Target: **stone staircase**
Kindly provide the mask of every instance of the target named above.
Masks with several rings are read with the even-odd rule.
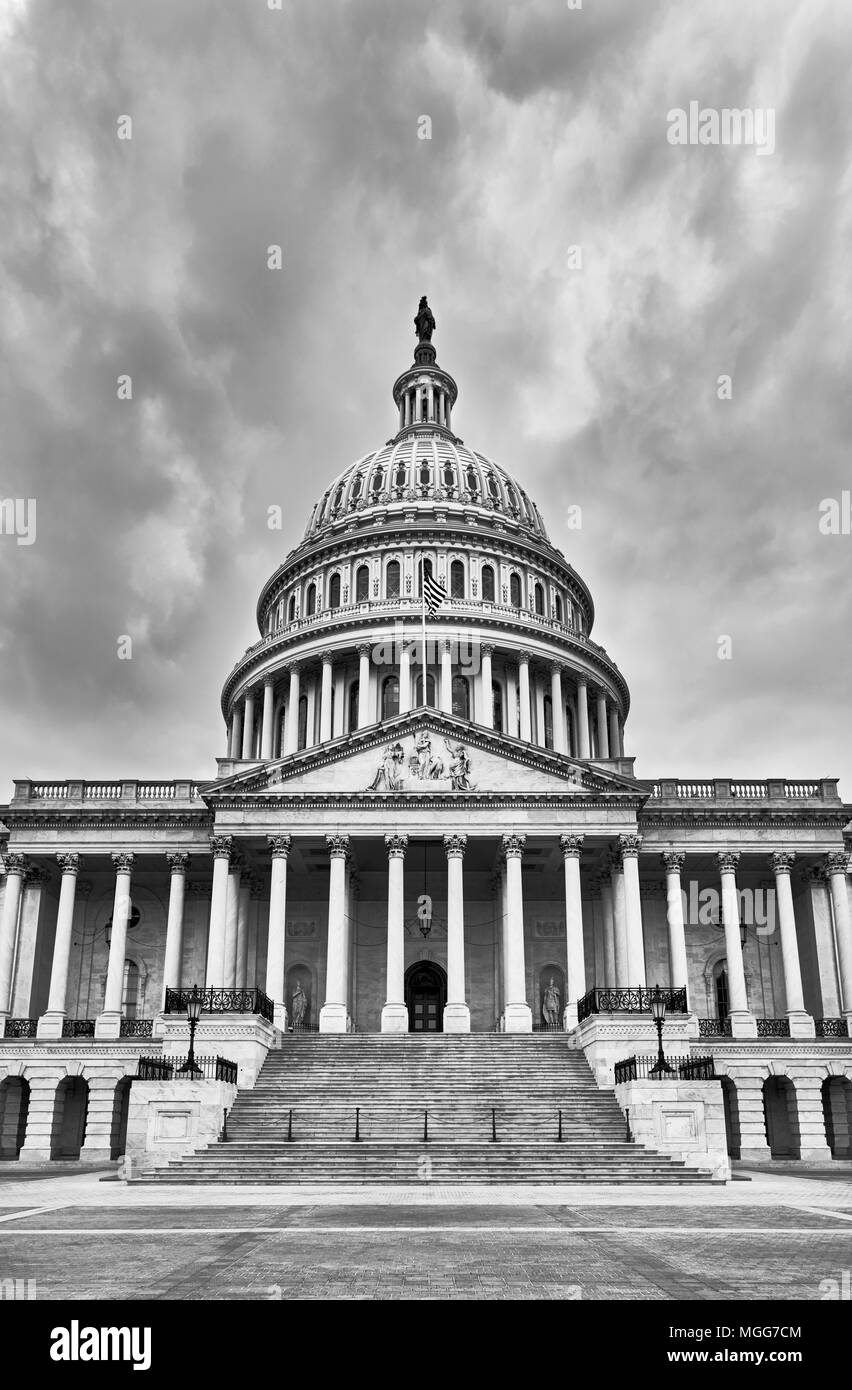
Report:
[[[575,1183],[693,1183],[710,1181],[710,1176],[627,1141],[625,1120],[611,1092],[599,1090],[582,1052],[573,1048],[565,1035],[356,1035],[286,1035],[280,1049],[269,1052],[254,1089],[240,1092],[227,1119],[227,1139],[171,1162],[142,1181],[245,1184],[348,1183],[352,1184]],[[359,1142],[355,1141],[356,1107],[359,1111]],[[557,1139],[560,1108],[563,1140]]]

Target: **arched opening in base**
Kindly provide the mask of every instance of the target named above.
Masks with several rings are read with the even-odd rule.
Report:
[[[434,962],[422,961],[410,967],[405,976],[405,1000],[409,1018],[409,1032],[443,1032],[443,1014],[447,996],[447,977],[445,971]]]

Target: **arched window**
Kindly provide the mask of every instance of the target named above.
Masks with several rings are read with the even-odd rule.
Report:
[[[475,468],[471,465],[467,468],[466,476],[467,486],[469,491],[474,498],[478,495],[479,487],[479,480]]]
[[[714,968],[714,982],[717,1018],[726,1019],[730,1011],[727,966],[726,961],[722,961]]]
[[[363,482],[362,476],[360,473],[355,475],[351,486],[350,499],[353,502],[359,498],[362,490]]]
[[[464,719],[470,719],[470,688],[467,679],[457,674],[452,681],[452,714]]]
[[[499,488],[496,479],[492,473],[488,473],[487,480],[488,488],[490,495],[493,500],[499,500]]]
[[[331,578],[329,588],[329,607],[334,610],[340,606],[341,598],[341,578],[339,573],[335,573]]]
[[[378,468],[373,475],[372,484],[372,491],[374,496],[377,496],[382,490],[384,478],[384,471],[382,468]]]
[[[444,484],[447,489],[453,489],[455,485],[455,474],[451,465],[448,463],[444,465],[443,476]]]
[[[427,705],[431,707],[436,707],[436,700],[435,695],[436,691],[434,675],[428,674],[427,679],[426,691],[427,693]],[[423,683],[422,674],[417,676],[416,685],[416,704],[418,707],[422,705]]]
[[[450,596],[453,598],[459,598],[463,599],[465,596],[465,575],[464,564],[459,560],[454,560],[451,565],[450,570]]]
[[[308,702],[306,696],[301,696],[299,701],[298,716],[298,749],[304,749],[307,745],[307,732]]]
[[[306,598],[306,606],[305,608],[306,616],[310,616],[314,615],[316,608],[316,585],[312,582],[308,588]]]
[[[517,510],[518,509],[516,496],[511,484],[506,483],[506,493],[509,507],[513,510]]]
[[[493,566],[487,565],[483,567],[481,575],[482,587],[482,598],[486,601],[494,601],[495,597],[495,576]]]
[[[337,511],[341,504],[344,492],[343,484],[340,484],[335,493],[333,505],[333,510]]]
[[[492,681],[493,728],[498,732],[503,732],[503,703],[501,685],[496,681]]]
[[[366,601],[369,596],[369,569],[365,564],[358,568],[356,575],[356,602]]]
[[[421,486],[428,487],[431,481],[431,471],[429,467],[425,462],[421,466],[419,476]]]
[[[543,702],[544,714],[544,730],[545,746],[550,749],[554,747],[553,732],[553,709],[552,698],[546,695]]]
[[[563,605],[561,596],[557,593],[555,596],[555,616],[557,621],[562,622],[563,620]]]
[[[407,477],[407,469],[405,464],[401,463],[397,465],[395,473],[395,486],[399,489],[406,487]]]
[[[399,713],[399,681],[397,675],[392,675],[385,678],[382,684],[382,719],[390,718]]]
[[[536,581],[534,588],[534,601],[535,613],[540,616],[544,616],[544,591],[542,585]]]
[[[352,683],[349,691],[348,708],[348,732],[352,732],[358,729],[359,695],[359,683],[356,681]]]
[[[510,601],[512,606],[520,609],[522,598],[521,585],[520,576],[516,573],[512,573],[510,577]]]
[[[288,622],[291,623],[295,620],[295,603],[296,605],[295,595],[291,595],[288,605]]]
[[[124,968],[121,1012],[127,1019],[133,1019],[137,1017],[139,1002],[139,972],[137,964],[132,959],[126,959]]]
[[[400,594],[400,565],[398,561],[393,560],[388,563],[386,570],[386,598],[398,598]]]

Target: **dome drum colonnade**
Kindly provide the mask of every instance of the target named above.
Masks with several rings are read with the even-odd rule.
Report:
[[[394,399],[400,409],[400,430],[384,447],[361,458],[334,481],[312,511],[304,540],[266,584],[257,605],[261,640],[239,661],[226,682],[222,702],[228,733],[227,758],[232,761],[281,758],[426,703],[481,725],[576,758],[606,760],[624,757],[623,727],[630,701],[626,681],[602,648],[590,639],[594,607],[587,587],[549,541],[537,507],[501,467],[465,447],[449,428],[449,412],[458,395],[454,380],[436,365],[432,342],[419,342],[414,366],[394,383]],[[423,565],[443,585],[448,596],[430,625],[425,701],[419,637],[420,587]]]

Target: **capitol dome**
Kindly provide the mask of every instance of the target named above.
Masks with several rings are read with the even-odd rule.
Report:
[[[623,728],[630,701],[626,682],[604,649],[591,639],[595,610],[588,587],[549,538],[540,512],[523,487],[504,468],[465,444],[452,429],[458,389],[453,377],[439,365],[431,337],[435,322],[424,296],[415,323],[418,339],[412,364],[395,381],[391,392],[397,412],[397,433],[333,478],[312,509],[302,539],[262,588],[257,608],[260,639],[237,663],[224,684],[221,707],[229,730],[228,758],[237,761],[286,757],[428,705],[469,723],[578,759],[607,760],[623,757]],[[429,574],[445,593],[431,620],[424,681],[421,623],[423,574]]]

